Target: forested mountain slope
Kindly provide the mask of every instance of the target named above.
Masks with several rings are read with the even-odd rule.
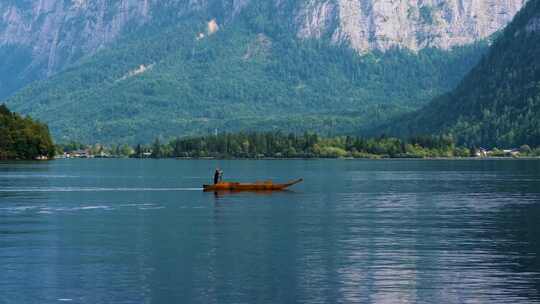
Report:
[[[26,160],[31,160],[40,157],[46,157],[50,158],[54,157],[55,147],[52,140],[47,126],[28,117],[23,117],[16,113],[11,112],[5,105],[0,104],[0,160],[9,160],[13,159]]]
[[[461,142],[471,146],[480,145],[506,147],[527,144],[535,146],[540,145],[540,59],[538,55],[540,50],[540,0],[531,0],[495,42],[487,54],[473,70],[469,73],[455,90],[438,98],[419,111],[399,118],[390,128],[390,132],[405,136],[414,134],[441,133],[452,134]]]
[[[168,0],[119,0],[115,1],[99,0],[0,0],[0,98],[8,96],[24,85],[34,80],[49,77],[82,58],[108,46],[127,34],[147,25],[173,24],[193,15],[215,18],[220,26],[233,22],[241,13],[255,5],[261,5],[278,17],[274,21],[287,28],[292,35],[300,39],[328,40],[333,45],[348,45],[361,54],[373,50],[386,50],[396,46],[413,50],[429,47],[448,49],[453,46],[471,43],[487,37],[504,26],[523,5],[524,0],[438,0],[410,1],[338,0],[309,1],[301,0]],[[265,27],[273,27],[277,24],[264,24]]]
[[[14,109],[46,121],[58,140],[105,141],[145,141],[157,135],[165,137],[211,132],[215,129],[230,131],[245,129],[279,129],[293,131],[312,130],[324,133],[352,133],[365,126],[398,113],[417,108],[438,94],[452,89],[486,49],[485,42],[474,42],[487,37],[505,25],[521,6],[521,0],[475,2],[470,0],[426,1],[418,2],[358,0],[349,1],[272,1],[250,0],[171,1],[137,0],[106,1],[15,0],[0,3],[0,58],[7,61],[0,70],[0,96],[18,92],[6,101]],[[39,79],[25,88],[19,91],[22,85]]]
[[[474,45],[448,51],[433,49],[426,49],[417,54],[404,50],[392,50],[382,53],[360,56],[349,48],[328,46],[311,41],[299,41],[281,31],[268,33],[249,23],[241,22],[197,41],[198,33],[181,24],[164,29],[148,28],[118,43],[115,47],[100,52],[50,79],[32,84],[8,100],[8,104],[16,110],[33,116],[47,122],[58,140],[138,142],[150,140],[156,136],[168,137],[222,131],[234,131],[246,129],[296,131],[310,130],[325,133],[353,133],[365,125],[417,107],[439,93],[450,90],[479,58],[485,49],[483,44]],[[206,21],[201,22],[201,32],[207,32]]]

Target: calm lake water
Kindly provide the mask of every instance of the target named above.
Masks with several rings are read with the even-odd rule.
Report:
[[[332,160],[245,161],[127,160],[60,160],[50,162],[0,163],[0,303],[390,303],[540,303],[540,161],[513,160],[481,161],[366,161]],[[302,177],[306,180],[288,192],[268,194],[243,193],[218,195],[200,191],[201,184],[210,182],[213,171],[218,165],[224,169],[226,179],[245,181],[270,179],[281,181]]]

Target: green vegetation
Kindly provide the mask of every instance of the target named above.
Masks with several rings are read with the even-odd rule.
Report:
[[[367,139],[359,137],[347,136],[325,137],[312,133],[305,133],[299,136],[293,133],[287,134],[278,132],[230,133],[197,137],[188,137],[175,139],[168,142],[163,142],[157,138],[152,144],[145,145],[139,144],[133,147],[125,145],[113,145],[108,147],[98,144],[87,146],[77,143],[71,143],[58,146],[58,151],[70,153],[76,150],[85,150],[92,155],[108,157],[167,158],[171,157],[190,158],[203,158],[207,157],[220,158],[341,158],[345,157],[362,158],[413,158],[436,157],[466,157],[471,156],[471,149],[456,146],[450,137],[417,137],[406,140],[384,137]]]
[[[540,146],[540,58],[537,53],[540,48],[540,1],[536,0],[529,2],[496,40],[488,53],[473,70],[469,73],[455,90],[450,93],[437,98],[427,106],[417,112],[397,118],[389,127],[377,128],[376,132],[383,132],[406,137],[412,134],[450,134],[461,144],[469,146],[499,146],[516,147],[524,143],[533,146]]]
[[[179,139],[174,140],[166,144],[160,144],[158,140],[148,149],[153,157],[207,157],[230,158],[260,158],[265,157],[288,158],[311,158],[315,157],[330,158],[350,157],[359,158],[409,158],[432,157],[463,157],[471,155],[469,149],[456,147],[452,139],[447,137],[416,137],[406,141],[395,138],[384,137],[367,139],[359,137],[343,136],[324,138],[314,133],[305,133],[301,135],[277,133],[268,133],[251,133],[223,134],[216,136],[209,136]]]
[[[72,155],[79,153],[86,154],[82,157],[178,158],[247,158],[251,159],[266,158],[457,158],[481,156],[486,157],[540,157],[540,146],[534,149],[527,145],[523,145],[518,149],[511,150],[495,148],[491,150],[482,152],[480,148],[460,146],[456,145],[454,139],[448,136],[419,136],[410,138],[406,140],[390,137],[366,138],[354,136],[345,136],[323,137],[317,134],[306,132],[300,136],[293,133],[271,132],[242,132],[192,137],[186,137],[165,141],[157,138],[150,144],[138,144],[132,147],[126,144],[116,145],[105,145],[99,144],[89,145],[73,142],[57,145],[57,154],[64,153]]]
[[[326,136],[341,134],[358,134],[361,129],[398,114],[416,109],[438,94],[451,90],[478,60],[486,48],[484,43],[454,49],[449,51],[429,49],[416,53],[398,49],[361,56],[345,46],[332,46],[324,37],[321,41],[298,40],[279,17],[281,13],[266,7],[264,1],[255,1],[234,22],[224,23],[218,18],[221,30],[212,35],[197,39],[199,33],[206,33],[206,22],[215,16],[193,16],[184,18],[182,23],[154,24],[126,35],[121,41],[91,57],[84,59],[51,79],[31,84],[6,101],[12,108],[47,122],[58,141],[110,142],[133,143],[150,141],[156,134],[166,139],[177,135],[192,136],[212,133],[216,128],[223,132],[253,131],[316,132]],[[133,74],[143,64],[146,68],[145,72]]]
[[[0,160],[18,159],[23,160],[27,160],[45,157],[50,158],[54,157],[55,148],[46,125],[33,120],[29,117],[24,117],[12,112],[4,105],[0,105]]]

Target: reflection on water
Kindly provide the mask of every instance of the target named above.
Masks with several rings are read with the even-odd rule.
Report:
[[[540,161],[229,161],[217,163],[213,161],[68,160],[42,163],[0,163],[0,303],[255,303],[540,303],[540,237]],[[229,178],[241,181],[262,179],[287,180],[292,176],[304,176],[305,182],[291,191],[276,193],[203,193],[200,186],[209,181],[216,165],[223,168]]]

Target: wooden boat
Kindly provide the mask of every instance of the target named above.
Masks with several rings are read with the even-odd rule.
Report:
[[[303,179],[298,179],[296,180],[282,184],[275,184],[271,181],[251,183],[225,182],[226,181],[215,184],[209,185],[203,185],[203,190],[206,191],[279,191],[284,190],[289,187],[303,181]]]

